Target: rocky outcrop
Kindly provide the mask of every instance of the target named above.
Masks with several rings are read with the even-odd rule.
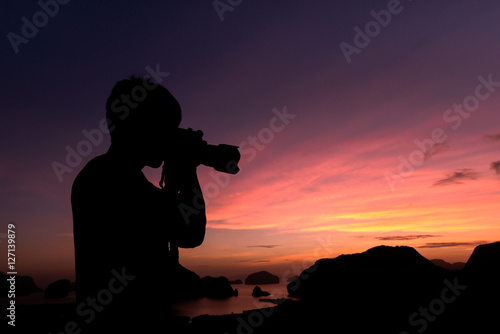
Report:
[[[179,264],[173,264],[169,269],[167,275],[165,279],[166,288],[170,297],[172,301],[191,299],[203,297],[203,290],[201,280],[199,276],[195,273]]]
[[[465,265],[464,270],[465,271],[476,276],[486,276],[498,276],[500,273],[500,242],[494,242],[496,243],[485,244],[477,246],[474,250],[469,259]]]
[[[44,292],[44,297],[48,299],[51,299],[67,297],[72,289],[72,285],[70,281],[67,279],[63,279],[50,283]]]
[[[264,291],[258,286],[256,286],[253,290],[251,295],[254,297],[258,297],[269,296],[270,294],[269,292],[265,291]]]
[[[260,272],[253,273],[248,276],[245,280],[245,284],[247,285],[266,284],[275,284],[279,283],[279,277],[270,273],[266,271],[258,271]]]
[[[214,298],[226,298],[237,295],[236,291],[232,289],[231,285],[226,277],[214,277],[208,276],[201,278],[195,273],[187,269],[180,264],[176,264],[168,279],[169,285],[169,291],[173,301],[199,298],[203,297]]]
[[[448,271],[433,264],[421,255],[413,248],[402,246],[397,247],[379,246],[358,254],[342,255],[336,258],[318,260],[315,265],[303,271],[298,279],[288,284],[287,288],[290,295],[303,298],[324,298],[328,297],[353,299],[357,298],[370,299],[396,297],[404,298],[415,297],[433,293],[442,285],[442,281]],[[407,291],[411,296],[398,296],[402,290]]]
[[[203,278],[202,277],[201,282],[204,296],[210,298],[226,298],[231,297],[237,295],[237,291],[233,290],[229,281],[227,278],[222,276],[217,278],[209,276],[207,276]]]

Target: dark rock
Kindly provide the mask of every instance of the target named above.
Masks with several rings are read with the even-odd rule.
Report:
[[[199,298],[204,296],[203,286],[200,278],[197,274],[189,270],[178,263],[170,266],[169,271],[166,275],[166,283],[169,295],[172,301],[176,301],[183,300]]]
[[[235,296],[235,292],[232,288],[227,278],[222,276],[216,278],[209,276],[207,276],[203,278],[202,277],[201,281],[203,289],[204,295],[209,298],[229,298],[227,297]]]
[[[254,297],[258,297],[269,296],[270,294],[269,292],[265,291],[264,291],[258,286],[257,286],[253,289],[252,296]]]
[[[48,299],[62,298],[68,296],[72,288],[71,282],[67,279],[63,279],[50,283],[44,292],[44,297]]]
[[[233,290],[229,281],[226,277],[213,277],[209,276],[201,278],[195,273],[187,269],[178,263],[174,263],[166,272],[166,281],[168,292],[172,302],[199,298],[203,297],[216,298],[225,298],[237,295],[237,293]]]
[[[247,285],[262,284],[275,284],[279,283],[279,277],[270,273],[266,271],[261,271],[249,275],[245,280],[245,284]]]
[[[402,299],[413,297],[422,298],[427,295],[433,296],[434,292],[440,288],[448,271],[433,264],[421,255],[413,248],[402,246],[395,247],[379,246],[358,254],[341,255],[336,258],[318,260],[314,266],[303,271],[298,279],[288,284],[287,289],[291,296],[303,298],[330,298],[352,300],[358,298],[374,300],[378,298],[387,299],[391,298]],[[402,296],[400,290],[408,291],[406,296]]]
[[[496,243],[485,244],[477,246],[474,250],[464,267],[464,271],[470,273],[474,273],[477,277],[478,275],[483,276],[498,276],[500,273],[500,242],[494,242]]]
[[[472,295],[483,296],[488,296],[492,300],[496,300],[500,299],[500,276],[500,242],[478,245],[474,250],[467,262],[463,270],[463,274],[469,287],[467,292]],[[481,307],[477,307],[474,311],[478,311]],[[483,304],[490,305],[486,300]],[[481,303],[478,297],[476,303]]]
[[[238,279],[229,281],[231,283],[229,284],[235,285],[239,284],[243,284],[242,280]]]

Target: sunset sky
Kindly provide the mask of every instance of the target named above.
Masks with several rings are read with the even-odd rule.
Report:
[[[63,173],[55,173],[54,166],[67,164],[68,150],[84,151],[85,132],[98,131],[105,114],[105,102],[115,82],[133,74],[144,75],[153,72],[178,100],[184,113],[181,126],[202,129],[208,142],[239,145],[242,157],[238,176],[219,175],[206,167],[199,167],[199,177],[206,196],[208,227],[204,245],[180,252],[181,264],[201,275],[241,278],[256,270],[268,270],[284,279],[297,274],[320,258],[363,251],[378,244],[414,246],[424,257],[465,262],[476,245],[500,240],[499,210],[500,190],[500,29],[498,25],[500,3],[492,1],[302,1],[95,1],[74,1],[49,8],[49,16],[38,2],[6,0],[1,3],[0,83],[2,95],[0,122],[0,271],[6,271],[6,235],[9,222],[17,226],[17,273],[32,276],[42,288],[55,279],[75,277],[70,192],[75,176],[92,157],[105,153],[110,143],[107,133]],[[138,237],[129,244],[139,249],[156,227],[138,221]],[[148,178],[157,185],[161,170],[144,169]],[[23,25],[39,23],[36,33]]]

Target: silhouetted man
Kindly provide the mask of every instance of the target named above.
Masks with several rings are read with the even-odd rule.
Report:
[[[84,329],[88,328],[91,333],[142,330],[162,328],[168,308],[157,307],[167,303],[168,297],[165,289],[171,276],[168,258],[168,242],[175,242],[179,247],[189,248],[199,246],[204,240],[206,220],[203,200],[196,172],[197,165],[176,135],[181,119],[181,110],[179,104],[166,88],[147,79],[133,77],[116,83],[106,103],[106,115],[111,137],[111,145],[107,153],[91,160],[76,177],[72,190],[72,201],[76,263],[77,323]],[[146,166],[157,168],[164,163],[166,187],[162,190],[150,183],[141,171]],[[196,195],[197,208],[186,220],[178,209],[181,202],[191,208]]]

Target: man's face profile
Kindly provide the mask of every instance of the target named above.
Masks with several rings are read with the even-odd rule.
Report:
[[[181,110],[177,103],[172,103],[170,95],[162,95],[157,97],[156,101],[150,106],[155,110],[151,110],[151,114],[157,117],[155,117],[145,124],[143,135],[144,142],[141,144],[145,154],[145,165],[152,168],[159,168],[168,155],[171,147],[176,145],[175,136],[175,132],[179,125],[176,121],[175,123],[167,116],[174,114],[179,115],[180,120]]]

